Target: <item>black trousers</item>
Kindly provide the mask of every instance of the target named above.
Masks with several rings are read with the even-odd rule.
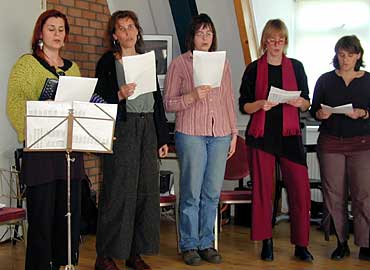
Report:
[[[106,154],[103,163],[103,183],[99,197],[99,212],[96,245],[98,256],[104,256],[119,259],[126,259],[133,255],[151,255],[159,253],[160,220],[159,187],[159,165],[157,155],[157,137],[152,114],[144,114],[135,113],[127,115],[127,122],[118,121],[116,125],[113,155]]]
[[[26,270],[50,270],[51,264],[56,265],[66,265],[68,261],[67,246],[67,220],[66,216],[67,210],[67,182],[64,180],[57,180],[50,183],[43,184],[27,187],[27,202],[28,232],[28,240],[26,255]],[[78,260],[78,252],[80,224],[80,206],[81,202],[80,195],[81,183],[79,180],[71,181],[71,184],[72,242],[72,263],[76,264]]]

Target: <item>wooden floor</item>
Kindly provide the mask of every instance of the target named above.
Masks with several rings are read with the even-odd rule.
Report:
[[[328,258],[335,247],[336,242],[333,237],[330,242],[324,241],[322,232],[318,231],[316,226],[311,226],[311,238],[310,249],[313,254],[315,259],[313,263],[306,263],[295,260],[293,256],[293,247],[289,242],[289,223],[283,222],[279,223],[275,228],[274,232],[275,260],[272,262],[264,262],[259,259],[261,244],[250,240],[249,228],[244,227],[229,225],[224,226],[220,238],[220,251],[225,261],[219,265],[214,265],[204,262],[201,266],[195,267],[188,266],[183,263],[180,256],[176,253],[175,228],[173,221],[163,218],[161,224],[161,251],[159,256],[145,257],[145,260],[151,265],[153,269],[170,270],[183,270],[188,269],[211,270],[226,269],[230,270],[237,269],[257,269],[261,270],[284,269],[306,270],[311,269],[318,270],[322,269],[331,270],[346,270],[353,269],[370,270],[370,262],[358,260],[358,248],[353,245],[351,240],[351,256],[342,261],[338,262],[333,261]],[[16,246],[12,246],[8,244],[0,244],[0,270],[24,270],[24,244],[19,242]],[[80,251],[81,251],[80,264],[76,269],[83,270],[93,270],[95,258],[95,236],[86,236],[81,246]],[[117,261],[118,265],[121,269],[125,269],[122,261]]]

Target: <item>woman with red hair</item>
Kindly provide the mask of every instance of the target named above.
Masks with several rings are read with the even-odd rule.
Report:
[[[66,192],[66,163],[65,154],[61,152],[25,152],[22,161],[22,181],[27,187],[26,195],[27,199],[28,233],[28,239],[26,257],[26,270],[40,270],[59,269],[60,265],[67,265],[67,230],[65,214],[67,213]],[[37,100],[53,99],[53,96],[46,97],[40,95],[48,79],[58,79],[60,75],[80,76],[79,68],[75,63],[61,57],[61,50],[68,38],[69,27],[66,15],[56,10],[47,10],[40,15],[36,22],[32,39],[32,54],[25,54],[18,59],[11,72],[8,84],[7,111],[10,121],[17,132],[19,141],[24,143],[26,101]],[[84,176],[83,159],[81,154],[72,153],[72,157],[76,160],[72,163],[71,176],[72,244],[72,263],[77,263],[78,255],[80,205],[80,180]]]

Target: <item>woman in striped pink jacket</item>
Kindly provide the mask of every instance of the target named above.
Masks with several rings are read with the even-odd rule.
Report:
[[[208,15],[202,14],[194,17],[187,37],[187,44],[188,51],[172,61],[166,78],[164,99],[167,112],[176,112],[176,131],[175,135],[176,149],[181,168],[180,185],[180,246],[185,264],[199,265],[202,259],[212,263],[220,263],[222,259],[219,253],[212,248],[214,239],[214,222],[224,175],[226,160],[235,152],[236,138],[237,132],[233,90],[231,82],[230,65],[226,61],[220,87],[215,88],[205,85],[194,88],[193,71],[193,50],[206,51],[215,51],[217,46],[216,32],[213,23]]]

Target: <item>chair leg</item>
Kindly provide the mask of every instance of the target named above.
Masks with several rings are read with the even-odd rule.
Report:
[[[214,228],[214,247],[217,251],[218,249],[218,243],[219,227],[219,217],[220,211],[219,213],[220,208],[219,210],[219,204],[216,210],[216,214]]]
[[[175,214],[175,218],[176,234],[176,238],[177,248],[178,254],[182,254],[181,253],[179,242],[180,238],[179,233],[179,222],[178,224],[179,216],[179,211],[177,203],[176,203],[174,207]]]
[[[26,227],[27,225],[25,220],[23,220],[21,225],[22,227],[23,238],[25,250],[26,250],[27,246],[27,227]]]

